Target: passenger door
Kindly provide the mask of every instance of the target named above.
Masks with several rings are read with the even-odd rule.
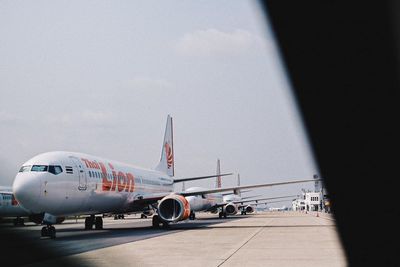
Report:
[[[87,189],[87,180],[86,173],[83,166],[82,162],[77,158],[73,157],[70,157],[76,168],[78,172],[79,182],[78,189],[83,191]]]

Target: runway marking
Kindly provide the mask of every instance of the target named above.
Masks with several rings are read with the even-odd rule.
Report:
[[[221,266],[226,262],[234,255],[243,247],[251,240],[263,230],[266,228],[267,224],[264,225],[259,228],[261,229],[259,229],[253,234],[238,248],[222,262],[218,265],[217,266],[217,267]]]

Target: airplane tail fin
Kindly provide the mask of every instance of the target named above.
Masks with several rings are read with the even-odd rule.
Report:
[[[221,188],[222,184],[221,183],[221,178],[220,174],[221,176],[220,165],[220,161],[218,158],[217,162],[217,166],[216,175],[217,173],[216,182],[216,188]]]
[[[172,117],[168,114],[167,120],[162,149],[160,162],[159,163],[155,169],[159,171],[163,172],[170,176],[174,176],[174,161],[173,140],[173,132]]]
[[[240,186],[240,174],[238,174],[237,182],[237,186]],[[238,195],[241,196],[241,193],[240,188],[237,192]]]

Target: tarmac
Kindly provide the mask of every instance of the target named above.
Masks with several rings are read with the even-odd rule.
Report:
[[[173,226],[168,230],[155,230],[150,228],[151,219],[114,221],[107,218],[104,222],[105,232],[101,235],[94,234],[82,237],[81,224],[76,235],[81,237],[73,243],[75,237],[67,236],[70,232],[58,233],[57,240],[44,240],[40,242],[56,242],[64,252],[60,257],[42,260],[28,266],[56,266],[66,260],[75,263],[80,266],[215,266],[339,266],[347,266],[345,255],[339,239],[334,220],[330,214],[320,213],[308,213],[289,211],[282,212],[265,212],[244,216],[238,215],[233,218],[224,220],[217,220],[213,214],[197,214],[198,220],[179,223]],[[78,243],[84,248],[77,250],[64,251],[68,246],[76,247]],[[94,239],[97,245],[85,245],[88,240]],[[115,230],[117,226],[125,226],[126,231]],[[135,224],[140,224],[138,230],[134,230]]]

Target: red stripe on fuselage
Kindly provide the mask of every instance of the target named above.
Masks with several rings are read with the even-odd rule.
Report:
[[[87,159],[83,159],[87,168],[96,169],[100,169],[102,174],[102,191],[114,191],[123,192],[121,191],[130,192],[134,192],[134,175],[131,173],[123,173],[122,171],[118,171],[114,170],[114,166],[108,162],[108,166],[110,166],[113,179],[111,180],[108,179],[108,174],[107,169],[105,164],[101,162],[91,161]]]

